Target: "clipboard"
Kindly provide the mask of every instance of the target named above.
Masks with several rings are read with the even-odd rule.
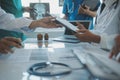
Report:
[[[89,29],[92,22],[90,21],[92,20],[71,20],[73,21],[68,21],[75,26],[77,26],[76,22],[77,23],[80,23],[81,24],[87,29]],[[73,30],[72,32],[69,28],[65,28],[65,33],[63,34],[68,35],[73,35]]]
[[[78,31],[79,29],[68,21],[64,19],[60,18],[56,18],[57,23],[59,23],[63,25],[64,27],[68,28],[74,32],[72,33],[76,33],[77,29]]]

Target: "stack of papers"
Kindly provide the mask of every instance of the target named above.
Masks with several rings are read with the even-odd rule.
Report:
[[[107,52],[101,49],[96,47],[89,44],[85,44],[84,46],[77,48],[73,49],[74,53],[83,64],[87,66],[88,70],[96,77],[104,79],[113,80],[120,80],[120,72],[119,67],[120,69],[120,64],[117,62],[113,60],[108,58],[109,52]]]

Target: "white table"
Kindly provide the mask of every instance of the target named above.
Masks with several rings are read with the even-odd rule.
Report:
[[[0,80],[26,80],[26,72],[29,67],[33,64],[40,62],[46,61],[59,62],[64,63],[68,65],[74,69],[71,74],[67,75],[63,77],[58,78],[60,79],[53,77],[46,78],[44,77],[37,77],[37,79],[33,78],[32,80],[64,80],[89,80],[90,76],[90,75],[87,71],[79,61],[74,55],[72,52],[71,48],[78,46],[80,45],[78,44],[69,43],[55,42],[51,40],[48,41],[48,46],[45,46],[46,43],[44,42],[42,43],[42,47],[39,42],[39,47],[36,38],[29,38],[23,43],[25,44],[24,48],[20,49],[16,49],[14,54],[12,54],[4,55],[0,56]],[[45,55],[44,54],[44,53],[48,55],[47,56]]]

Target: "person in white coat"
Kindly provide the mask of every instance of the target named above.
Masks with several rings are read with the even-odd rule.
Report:
[[[23,31],[24,32],[33,30],[38,27],[49,28],[53,28],[60,27],[60,25],[55,23],[53,20],[55,19],[52,17],[48,17],[38,20],[33,20],[22,17],[20,18],[15,18],[12,14],[6,13],[0,6],[0,29],[3,29],[13,31],[18,31],[19,32]]]
[[[111,49],[114,43],[114,39],[118,33],[119,35],[120,33],[120,14],[119,16],[120,12],[120,0],[105,0],[104,2],[106,6],[105,7],[101,13],[100,12],[101,7],[99,8],[98,13],[97,20],[95,25],[95,29],[90,31],[84,28],[83,26],[79,25],[80,29],[81,28],[78,32],[79,33],[75,34],[78,39],[80,39],[80,41],[87,42],[91,42],[100,43],[100,46],[105,49]],[[107,36],[110,35],[112,36]]]
[[[38,27],[49,28],[55,28],[60,27],[60,25],[55,23],[54,20],[56,19],[52,17],[48,17],[38,20],[31,20],[23,17],[19,18],[15,18],[12,14],[6,13],[0,6],[0,29],[7,30],[7,32],[11,31],[18,32],[25,32],[23,33],[33,31],[34,29]],[[17,44],[13,38],[11,37],[10,39],[12,38],[12,41],[5,38],[4,37],[7,37],[5,36],[0,39],[0,52],[2,52],[7,53],[11,51],[11,50],[10,46],[17,47],[11,43],[13,43]],[[3,34],[5,35],[7,35],[1,32],[0,33],[1,33],[0,37],[1,35],[3,36]],[[9,45],[7,44],[8,42],[9,44]]]

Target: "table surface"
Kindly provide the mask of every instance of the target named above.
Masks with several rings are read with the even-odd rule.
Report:
[[[77,48],[83,46],[82,43],[74,43],[58,42],[53,40],[53,38],[50,38],[47,42],[46,40],[40,41],[37,40],[37,38],[29,38],[23,42],[24,46],[24,47],[20,49],[14,48],[13,47],[14,53],[12,54],[10,53],[6,55],[0,55],[0,80],[89,80],[93,80],[93,77],[88,70],[80,61],[76,56],[73,51],[73,48]],[[72,69],[72,73],[68,74],[68,75],[53,77],[51,77],[35,76],[31,75],[30,78],[28,74],[27,72],[28,68],[32,65],[36,63],[40,63],[41,62],[54,62],[63,63],[69,65]],[[89,51],[94,51],[95,49],[91,50]],[[94,77],[94,79],[98,79],[96,78]],[[27,78],[29,77],[29,79]],[[81,50],[82,52],[82,49]]]
[[[69,65],[73,70],[71,71],[73,72],[68,75],[63,76],[58,78],[54,77],[42,77],[32,76],[30,80],[60,80],[58,79],[67,80],[89,80],[90,76],[89,72],[86,70],[80,62],[75,56],[72,51],[72,48],[75,47],[79,46],[79,43],[74,44],[72,43],[57,42],[50,39],[47,41],[40,41],[38,42],[36,38],[28,38],[28,39],[24,41],[24,47],[20,49],[15,49],[14,53],[12,54],[10,53],[6,55],[1,55],[0,58],[0,80],[27,80],[27,72],[26,72],[28,68],[32,65],[36,63],[43,62],[48,62],[46,61],[54,62],[58,62],[63,63]]]

